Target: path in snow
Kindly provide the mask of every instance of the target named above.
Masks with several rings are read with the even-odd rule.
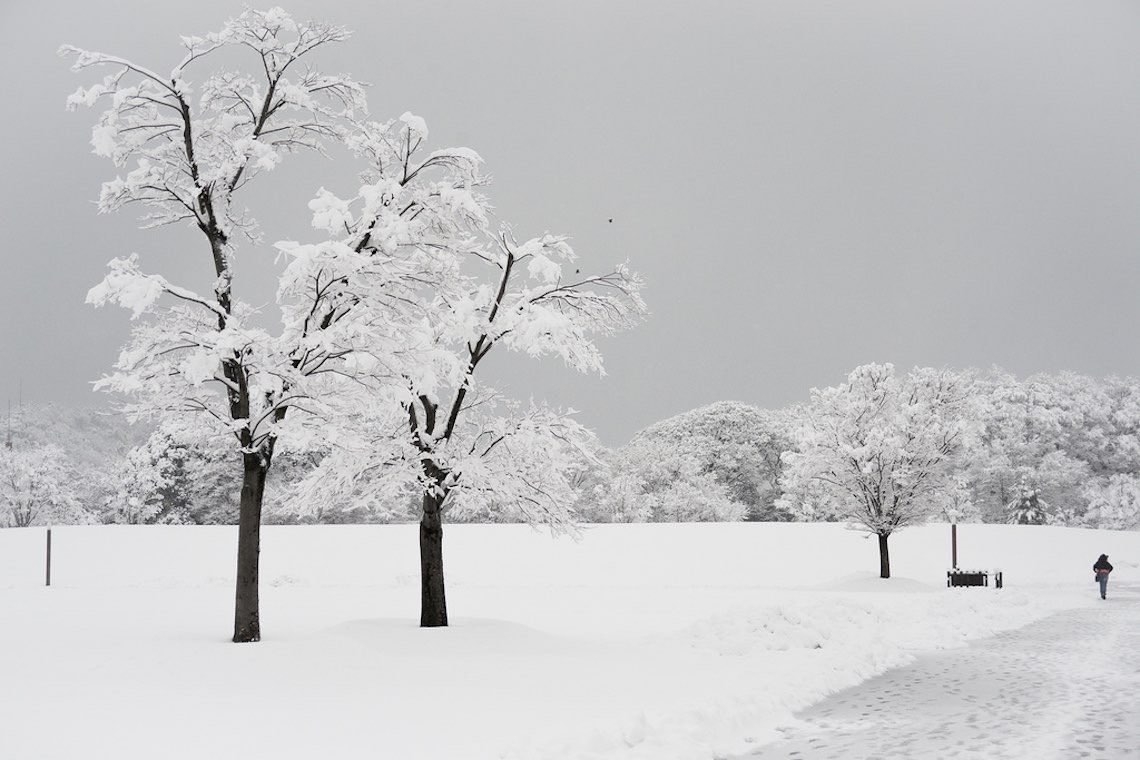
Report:
[[[741,756],[737,760],[851,760],[931,758],[1049,760],[1140,758],[1140,593],[1140,588],[1109,583],[1108,600],[1093,608],[1071,610],[960,649],[921,655],[915,663],[889,672],[826,699],[796,716],[802,721],[783,730],[785,738]],[[1097,594],[1090,573],[1089,595]]]

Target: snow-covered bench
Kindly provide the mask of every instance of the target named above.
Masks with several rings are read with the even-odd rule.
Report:
[[[981,570],[966,570],[955,569],[947,571],[947,587],[989,586],[990,571]],[[998,570],[993,571],[995,588],[1001,589],[1003,585],[1002,571]]]

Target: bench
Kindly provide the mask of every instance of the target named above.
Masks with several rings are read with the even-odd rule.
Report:
[[[947,571],[947,587],[956,587],[989,586],[990,572],[981,570],[954,570]],[[1002,571],[993,571],[994,587],[1000,590],[1003,586]]]

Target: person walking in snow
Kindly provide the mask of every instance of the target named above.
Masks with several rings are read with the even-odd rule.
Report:
[[[1093,566],[1096,579],[1100,587],[1100,594],[1102,599],[1106,599],[1106,592],[1107,582],[1109,575],[1114,567],[1109,563],[1107,554],[1102,554]]]

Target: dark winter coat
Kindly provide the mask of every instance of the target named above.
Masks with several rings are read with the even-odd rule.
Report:
[[[1106,576],[1113,570],[1113,566],[1108,561],[1108,556],[1102,554],[1093,566],[1094,571],[1098,577],[1102,574]]]

